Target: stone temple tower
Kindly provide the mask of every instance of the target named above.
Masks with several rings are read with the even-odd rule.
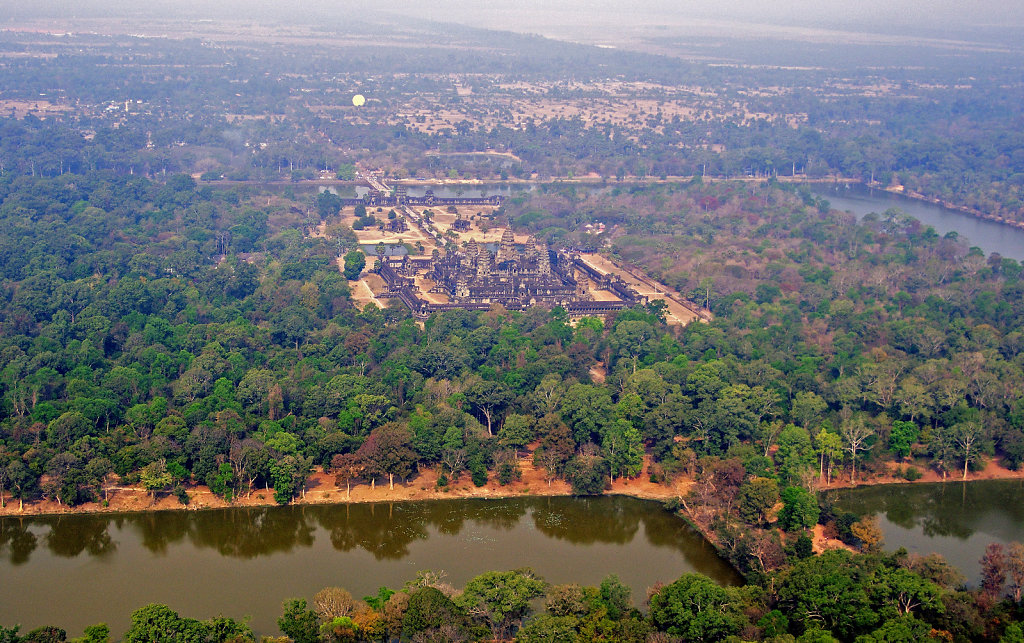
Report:
[[[549,249],[549,245],[545,242],[539,246],[538,269],[539,274],[544,275],[550,275],[551,271]]]
[[[461,261],[461,267],[465,270],[471,269],[478,256],[479,249],[475,239],[471,239],[467,246],[466,251]]]
[[[479,247],[477,259],[477,278],[486,278],[490,276],[491,272],[491,266],[492,256],[485,246],[481,245]]]
[[[498,265],[515,258],[514,236],[510,228],[506,228],[501,237],[495,262]]]

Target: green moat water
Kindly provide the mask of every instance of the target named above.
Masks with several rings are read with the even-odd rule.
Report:
[[[380,585],[399,588],[423,569],[444,570],[455,587],[482,572],[530,566],[551,583],[595,584],[612,572],[633,589],[635,602],[642,602],[647,588],[657,582],[670,582],[686,572],[697,571],[728,585],[741,580],[704,539],[658,503],[622,497],[591,498],[533,498],[251,508],[114,515],[78,515],[0,519],[0,625],[22,624],[22,631],[44,624],[58,624],[77,636],[87,625],[106,621],[117,635],[127,628],[131,611],[150,602],[166,603],[186,617],[206,618],[220,614],[238,618],[248,616],[257,634],[274,634],[284,598],[309,597],[325,586],[342,586],[358,597],[375,593]]]
[[[908,551],[924,554],[937,552],[961,570],[971,584],[977,584],[980,574],[978,562],[988,544],[994,542],[1024,541],[1024,480],[979,480],[981,481],[887,485],[832,491],[825,494],[838,508],[863,515],[876,514],[885,537],[883,546],[888,552],[904,546]]]

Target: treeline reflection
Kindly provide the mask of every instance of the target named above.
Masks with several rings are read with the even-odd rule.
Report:
[[[409,546],[436,533],[453,536],[472,526],[507,531],[526,523],[547,537],[582,545],[598,543],[627,544],[642,530],[651,545],[674,548],[687,553],[710,549],[706,542],[679,519],[650,502],[618,497],[579,498],[533,498],[494,500],[467,500],[315,506],[240,508],[192,512],[156,512],[110,516],[84,515],[0,519],[0,555],[14,565],[25,564],[39,547],[44,547],[57,557],[71,558],[79,556],[104,557],[116,552],[122,541],[135,540],[153,554],[165,555],[170,548],[184,544],[214,550],[225,557],[248,559],[311,547],[321,537],[327,537],[336,551],[365,550],[378,560],[399,559],[409,555]]]
[[[919,528],[924,536],[931,538],[941,537],[966,540],[979,531],[1004,541],[1024,540],[1024,480],[985,480],[939,484],[893,485],[870,487],[832,492],[826,496],[842,509],[862,515],[880,514],[893,524],[908,530]]]

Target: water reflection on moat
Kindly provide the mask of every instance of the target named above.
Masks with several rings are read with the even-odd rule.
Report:
[[[978,563],[986,545],[993,542],[1005,543],[1024,540],[1024,480],[982,480],[976,481],[929,484],[886,485],[833,491],[824,495],[842,509],[863,515],[878,514],[885,539],[884,548],[891,551],[901,547],[916,553],[940,553],[961,570],[970,581],[977,582],[980,573]]]
[[[58,620],[72,632],[97,621],[108,621],[117,632],[126,626],[131,608],[150,602],[165,602],[185,614],[201,617],[222,613],[238,617],[251,614],[254,629],[271,634],[284,597],[309,596],[326,585],[344,586],[357,596],[373,593],[380,584],[398,588],[422,569],[442,569],[456,586],[486,570],[531,566],[549,581],[594,584],[613,572],[634,589],[634,600],[641,601],[647,587],[659,581],[670,581],[687,571],[698,571],[727,584],[740,580],[703,538],[657,504],[617,496],[588,499],[538,498],[247,508],[207,511],[0,519],[0,624],[22,623],[27,627],[54,621],[52,604],[64,605]],[[98,593],[108,600],[92,600]]]

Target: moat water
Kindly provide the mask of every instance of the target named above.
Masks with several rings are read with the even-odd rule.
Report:
[[[860,184],[828,184],[814,183],[808,185],[812,192],[827,199],[833,208],[851,212],[861,218],[870,213],[882,214],[890,208],[896,208],[932,227],[941,235],[954,232],[980,248],[987,254],[995,253],[1024,262],[1024,230],[975,217],[960,211]],[[586,184],[497,183],[477,184],[413,185],[406,188],[409,196],[423,196],[428,187],[439,197],[470,197],[500,195],[508,197],[540,190],[572,189],[585,193],[595,193],[630,187],[629,183]],[[341,190],[347,196],[364,195],[369,188],[360,186]]]
[[[882,214],[890,208],[897,208],[903,212],[934,228],[941,236],[954,231],[971,244],[980,248],[987,254],[997,252],[1003,256],[1024,262],[1024,230],[976,217],[938,205],[858,184],[842,184],[834,186],[825,184],[810,184],[811,191],[828,200],[832,208],[851,212],[860,218],[869,213]]]
[[[962,572],[971,584],[976,585],[980,578],[979,561],[988,543],[1024,542],[1024,480],[981,480],[962,482],[887,485],[830,491],[823,496],[841,509],[863,515],[877,515],[885,538],[883,548],[889,552],[904,546],[908,551],[923,554],[935,552],[941,554]]]
[[[276,635],[282,600],[295,597],[310,598],[325,586],[341,586],[357,597],[374,594],[380,585],[398,589],[422,570],[444,570],[450,583],[458,587],[484,571],[531,567],[550,583],[596,584],[613,572],[633,589],[634,603],[642,604],[647,588],[658,582],[670,582],[687,572],[700,572],[725,585],[741,580],[704,539],[658,503],[622,497],[534,498],[252,508],[111,515],[77,515],[0,519],[0,625],[22,624],[22,632],[44,624],[57,624],[76,637],[88,625],[106,621],[117,636],[127,629],[132,610],[152,602],[165,603],[184,616],[206,618],[220,614],[237,618],[248,617],[257,634]]]

